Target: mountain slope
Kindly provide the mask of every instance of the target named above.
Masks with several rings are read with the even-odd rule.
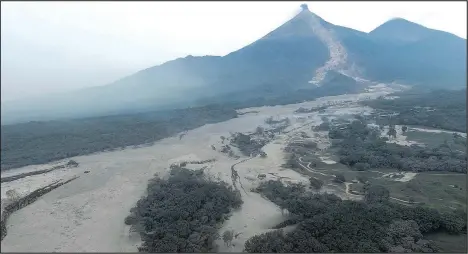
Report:
[[[170,105],[174,107],[183,107],[190,106],[195,100],[234,92],[251,90],[257,87],[271,86],[283,90],[288,90],[298,85],[306,84],[312,78],[314,70],[325,63],[329,57],[326,45],[322,43],[299,16],[292,19],[262,38],[247,46],[223,57],[208,56],[202,57],[190,57],[181,58],[156,66],[149,68],[105,86],[84,89],[73,93],[39,99],[35,101],[25,101],[5,103],[2,107],[2,124],[13,122],[28,120],[51,119],[55,118],[92,116],[142,111]]]
[[[449,33],[427,28],[418,24],[402,19],[393,19],[383,24],[372,31],[366,36],[355,36],[345,39],[344,42],[357,64],[364,67],[365,74],[368,79],[384,82],[398,81],[414,85],[422,85],[433,88],[456,88],[466,86],[466,40]]]
[[[355,82],[347,82],[327,81],[328,73],[339,78],[337,73],[356,79],[361,78],[376,82],[400,82],[411,85],[423,85],[429,87],[456,87],[466,85],[466,40],[445,32],[435,30],[401,19],[390,20],[369,33],[331,24],[305,8],[296,16],[276,29],[247,46],[223,57],[215,56],[192,57],[188,56],[146,69],[108,85],[81,90],[71,93],[42,98],[32,101],[21,101],[2,104],[2,123],[32,120],[105,115],[138,112],[148,110],[168,108],[179,108],[203,104],[209,101],[235,101],[268,97],[276,97],[294,93],[298,90],[313,94],[321,94],[328,89],[335,94],[357,91],[360,86]]]

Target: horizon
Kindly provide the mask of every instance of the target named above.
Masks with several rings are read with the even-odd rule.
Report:
[[[199,2],[195,4],[184,2],[162,3],[158,2],[144,3],[114,2],[111,9],[108,2],[43,3],[2,2],[2,34],[7,33],[2,38],[2,102],[59,94],[91,87],[103,86],[140,71],[179,58],[204,55],[223,56],[250,44],[294,17],[300,10],[300,4],[306,3],[309,10],[331,23],[368,33],[389,20],[401,18],[432,29],[448,32],[466,40],[466,2],[422,3],[362,2],[271,2],[268,8],[264,8],[265,2],[238,3],[230,2],[223,4]],[[367,17],[359,19],[363,12],[359,5],[368,8],[379,6],[384,8],[365,11]],[[407,7],[410,5],[428,9],[419,12]],[[351,4],[353,12],[346,8],[337,8]],[[439,27],[434,27],[433,22],[444,24]],[[51,10],[52,7],[60,8],[61,11]],[[150,22],[159,19],[165,23]],[[165,25],[172,22],[175,27]],[[213,18],[220,22],[212,22]],[[459,8],[463,3],[465,8]],[[184,8],[190,5],[194,8]],[[140,15],[134,15],[137,10]]]

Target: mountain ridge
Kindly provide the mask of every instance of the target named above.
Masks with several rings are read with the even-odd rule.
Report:
[[[401,40],[407,42],[411,42],[427,38],[435,35],[434,33],[438,34],[442,34],[455,37],[459,39],[463,39],[463,38],[445,31],[430,28],[403,18],[396,17],[389,20],[383,23],[368,33],[370,35],[376,38],[385,39],[396,39]]]
[[[401,82],[412,85],[443,86],[458,86],[466,84],[466,61],[459,57],[466,55],[466,40],[451,34],[428,28],[403,19],[393,19],[384,23],[369,33],[332,24],[305,8],[295,16],[254,42],[224,56],[185,56],[145,69],[106,85],[80,90],[66,95],[50,97],[42,103],[39,98],[31,108],[31,103],[8,103],[5,111],[2,104],[2,125],[5,120],[5,113],[14,120],[36,120],[34,114],[38,115],[45,119],[65,117],[82,117],[90,114],[99,115],[129,111],[133,112],[164,107],[185,107],[212,97],[223,96],[234,93],[248,95],[250,90],[265,90],[265,93],[278,95],[300,89],[307,89],[312,94],[317,87],[328,85],[323,81],[328,72],[334,71],[350,77],[378,82]],[[347,81],[341,85],[343,91],[351,91],[344,86],[353,85]],[[408,31],[416,36],[400,39]],[[407,31],[396,33],[400,26],[408,27]],[[333,84],[339,94],[339,84]],[[30,113],[32,107],[35,113]]]

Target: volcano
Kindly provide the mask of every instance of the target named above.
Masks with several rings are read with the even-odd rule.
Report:
[[[2,105],[2,123],[70,117],[84,117],[137,112],[149,110],[194,106],[209,103],[235,102],[241,100],[272,97],[295,92],[322,94],[326,92],[331,95],[355,92],[372,83],[387,83],[398,82],[402,84],[432,88],[454,88],[466,86],[466,40],[449,33],[428,28],[403,19],[392,19],[368,33],[332,24],[310,11],[306,5],[301,5],[302,10],[293,18],[256,41],[225,56],[189,56],[173,60],[160,65],[151,67],[107,85],[79,90],[71,93],[40,98],[35,100],[7,102]]]

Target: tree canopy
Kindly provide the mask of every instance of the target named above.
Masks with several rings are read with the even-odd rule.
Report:
[[[299,253],[322,252],[435,252],[439,249],[433,242],[423,239],[423,233],[445,231],[455,234],[466,233],[466,222],[461,215],[453,213],[441,213],[432,209],[418,206],[414,207],[405,206],[394,203],[388,202],[388,190],[381,186],[371,186],[367,189],[368,194],[367,202],[359,201],[342,200],[335,195],[327,194],[315,194],[303,191],[301,185],[284,186],[280,181],[271,181],[261,184],[256,190],[273,202],[279,204],[289,211],[297,226],[294,230],[288,233],[278,230],[258,235],[251,238],[245,243],[245,251],[250,252],[292,252]]]
[[[216,247],[213,242],[219,237],[218,226],[228,218],[231,209],[239,208],[242,202],[240,193],[223,182],[213,182],[206,180],[202,170],[193,171],[183,168],[176,167],[171,170],[168,179],[155,178],[150,181],[147,188],[148,195],[138,201],[136,206],[130,210],[131,214],[126,218],[125,223],[130,225],[141,234],[143,243],[138,251],[142,252],[216,252]]]
[[[369,126],[367,122],[363,120],[356,120],[350,123],[333,126],[329,132],[329,136],[332,141],[332,148],[336,150],[340,162],[353,168],[360,171],[367,170],[371,168],[392,168],[404,171],[412,171],[416,172],[429,171],[448,171],[453,172],[466,173],[467,167],[467,157],[465,152],[451,149],[445,143],[435,148],[423,147],[415,145],[409,147],[393,143],[387,143],[385,138],[380,137],[380,132],[377,128]]]

